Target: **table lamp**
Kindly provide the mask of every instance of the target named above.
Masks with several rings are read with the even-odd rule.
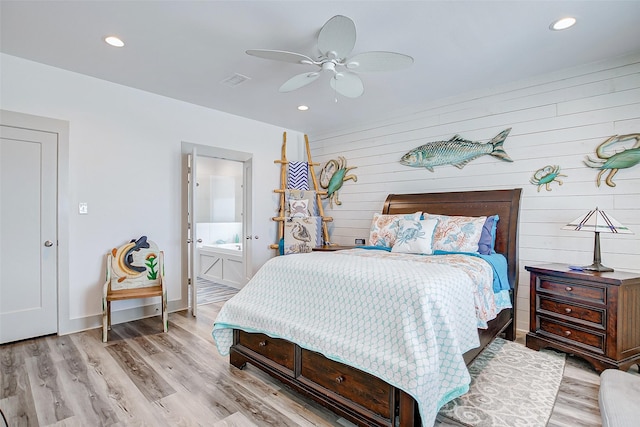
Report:
[[[629,229],[604,212],[600,210],[596,207],[596,209],[591,211],[567,224],[563,229],[578,231],[588,231],[595,232],[593,265],[582,267],[582,270],[602,272],[610,272],[614,271],[613,269],[602,265],[601,261],[600,242],[599,233],[633,234]]]

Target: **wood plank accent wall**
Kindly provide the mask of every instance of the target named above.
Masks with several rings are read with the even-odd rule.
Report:
[[[597,170],[584,166],[583,160],[587,154],[594,158],[596,146],[614,134],[640,133],[640,53],[577,68],[559,71],[532,79],[425,104],[421,109],[390,114],[388,120],[356,124],[351,128],[324,134],[310,135],[313,159],[323,164],[330,159],[344,156],[358,178],[358,182],[347,181],[340,191],[341,206],[327,207],[327,214],[334,218],[330,231],[332,242],[351,246],[356,238],[368,238],[370,222],[374,212],[380,212],[387,193],[405,193],[459,191],[481,189],[523,188],[520,219],[519,250],[520,256],[518,329],[528,330],[529,308],[529,274],[523,266],[552,262],[580,265],[590,265],[593,257],[593,233],[561,230],[567,223],[597,206],[634,231],[633,235],[601,235],[602,263],[616,269],[640,272],[640,165],[620,171],[614,178],[617,187],[595,186]],[[401,165],[398,160],[406,152],[425,143],[450,138],[457,133],[469,140],[486,142],[508,127],[512,129],[503,146],[514,162],[510,163],[486,156],[474,160],[461,170],[452,166],[435,167],[435,172]],[[529,181],[536,170],[549,164],[561,166],[564,185],[552,184],[552,191],[538,190]],[[425,84],[438,84],[425,79]]]

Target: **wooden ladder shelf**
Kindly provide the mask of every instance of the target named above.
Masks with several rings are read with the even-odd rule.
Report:
[[[286,201],[287,181],[287,175],[289,162],[286,155],[286,132],[283,133],[283,142],[281,152],[281,159],[273,161],[281,164],[280,188],[273,191],[279,194],[279,213],[277,217],[272,217],[272,220],[278,222],[278,243],[284,238],[285,221],[288,219],[285,215],[287,200]],[[307,159],[309,176],[310,176],[313,184],[313,189],[316,195],[316,202],[318,210],[318,214],[322,219],[322,232],[323,236],[322,245],[327,244],[330,240],[327,226],[327,222],[333,221],[333,217],[328,217],[324,215],[324,210],[322,205],[321,196],[327,195],[327,192],[320,189],[314,168],[320,164],[312,162],[308,136],[304,134]],[[271,249],[279,249],[279,243],[269,245]]]

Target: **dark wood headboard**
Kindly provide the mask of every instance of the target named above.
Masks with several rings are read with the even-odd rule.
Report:
[[[518,223],[521,189],[500,190],[410,194],[389,194],[385,202],[382,213],[389,214],[411,213],[421,211],[426,213],[456,216],[488,216],[497,214],[500,218],[497,227],[495,248],[496,252],[503,254],[507,259],[508,265],[508,277],[511,288],[517,291],[518,257]]]

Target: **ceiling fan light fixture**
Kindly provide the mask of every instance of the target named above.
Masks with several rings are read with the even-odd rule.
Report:
[[[312,73],[307,72],[293,76],[281,85],[278,91],[284,93],[299,89],[318,79],[321,72],[331,71],[332,75],[329,82],[335,93],[351,98],[360,97],[364,92],[363,83],[358,74],[365,72],[393,71],[409,67],[413,62],[413,57],[395,52],[377,51],[364,52],[351,57],[351,53],[355,45],[356,37],[355,25],[350,18],[340,15],[336,15],[324,24],[317,38],[317,47],[321,55],[316,60],[302,54],[280,50],[254,49],[245,50],[247,54],[266,59],[305,65],[314,65],[319,68],[318,72]]]
[[[124,46],[124,42],[119,38],[115,36],[108,36],[104,38],[104,41],[108,44],[114,47],[122,47]]]
[[[573,26],[577,22],[575,17],[566,17],[555,21],[551,23],[549,27],[551,30],[558,31],[564,30],[569,28]]]
[[[335,68],[336,64],[332,61],[328,61],[323,63],[322,64],[322,70],[325,71],[331,71],[335,72]]]

